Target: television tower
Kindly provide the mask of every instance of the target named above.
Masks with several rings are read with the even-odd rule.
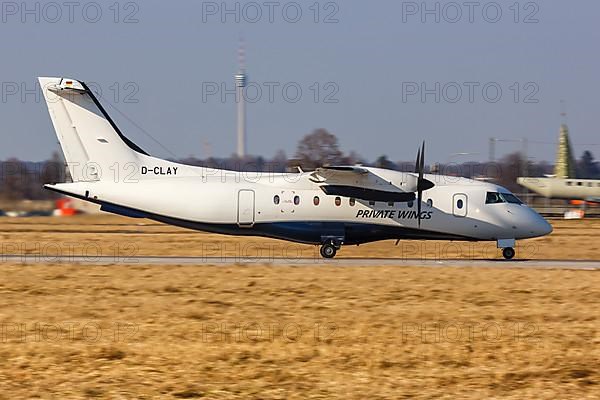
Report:
[[[242,38],[240,41],[240,45],[238,53],[239,69],[238,73],[235,75],[236,87],[236,97],[238,105],[237,111],[238,113],[237,117],[238,121],[237,128],[237,157],[243,160],[246,156],[246,112],[245,89],[247,85],[247,80],[248,78],[246,72],[245,60],[246,56],[245,51],[245,44]]]

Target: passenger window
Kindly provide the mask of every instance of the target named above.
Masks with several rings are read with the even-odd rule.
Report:
[[[427,204],[430,208],[433,207],[433,201],[432,199],[428,199],[427,202]]]
[[[462,209],[464,205],[464,203],[462,199],[459,199],[457,202],[457,207],[458,209]]]
[[[341,199],[340,197],[336,197],[335,200],[335,205],[337,206],[341,206]]]
[[[369,201],[369,205],[371,206],[375,206],[376,204],[376,202],[374,201]]]
[[[275,205],[279,205],[280,203],[280,197],[277,195],[275,195],[274,198],[274,203]]]
[[[407,204],[409,208],[412,208],[413,206],[413,201],[409,201]]]
[[[315,196],[313,200],[314,205],[317,206],[320,204],[320,198],[317,196]]]
[[[294,203],[297,207],[300,203],[300,198],[299,196],[295,196],[294,199]]]
[[[353,207],[355,206],[356,200],[354,198],[350,198],[349,203],[350,206]]]

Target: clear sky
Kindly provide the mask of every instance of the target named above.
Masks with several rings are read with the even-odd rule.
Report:
[[[2,2],[0,33],[2,96],[0,107],[1,135],[0,160],[12,156],[34,161],[46,159],[58,146],[45,105],[32,91],[37,76],[65,76],[99,84],[107,110],[130,138],[154,155],[168,157],[204,156],[203,142],[210,142],[213,156],[230,156],[236,149],[235,97],[212,92],[232,89],[237,65],[237,50],[240,34],[246,39],[249,80],[263,92],[247,91],[254,102],[248,106],[249,153],[271,157],[279,148],[292,156],[299,138],[317,128],[326,128],[338,136],[344,151],[354,150],[370,160],[384,153],[394,160],[413,160],[421,139],[428,142],[428,162],[486,160],[489,138],[530,139],[529,156],[553,161],[555,146],[535,143],[557,141],[562,99],[566,100],[567,119],[578,157],[588,143],[599,143],[600,41],[600,4],[597,0],[516,2],[427,2],[427,10],[418,2],[387,1],[255,2],[227,3],[194,1],[178,2],[146,0],[134,2]],[[519,142],[498,144],[497,155],[520,149]],[[172,155],[148,138],[138,127],[150,134],[170,150]],[[479,154],[459,157],[451,155],[459,151]],[[589,148],[600,158],[600,145]]]

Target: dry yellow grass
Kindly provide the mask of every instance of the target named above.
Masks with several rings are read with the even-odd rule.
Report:
[[[0,219],[0,254],[42,254],[50,259],[56,254],[66,255],[79,254],[127,257],[172,255],[183,256],[225,256],[246,257],[261,256],[269,258],[281,257],[288,258],[319,258],[318,249],[314,247],[261,238],[246,237],[242,238],[202,233],[165,225],[146,220],[139,220],[104,215],[67,218],[48,218]],[[517,257],[524,259],[579,259],[600,260],[600,241],[597,236],[600,231],[600,220],[565,221],[553,219],[554,232],[546,237],[518,242]],[[402,241],[398,247],[393,240],[359,246],[344,247],[339,253],[339,257],[404,258],[472,258],[478,259],[501,258],[501,253],[493,242],[473,243],[466,242]]]
[[[117,264],[109,266],[45,265],[33,266],[0,264],[0,398],[84,399],[157,398],[266,399],[341,398],[345,399],[450,398],[575,399],[598,398],[600,378],[599,271],[587,271],[463,268],[359,267],[185,266],[125,266]],[[315,248],[265,239],[236,238],[198,233],[144,221],[105,216],[68,218],[0,219],[1,253],[59,254],[113,255],[118,249],[120,258],[132,255],[206,255],[316,257]],[[548,237],[526,242],[536,259],[600,259],[596,232],[600,222],[590,221],[554,221],[555,232]],[[442,248],[442,243],[411,242],[405,247],[386,242],[342,249],[341,257],[497,257],[494,245],[458,244],[466,247]],[[450,254],[460,248],[468,248],[471,253]]]
[[[600,275],[593,271],[438,268],[273,267],[107,266],[3,266],[0,278],[0,320],[2,327],[0,382],[0,398],[42,398],[46,399],[121,398],[291,399],[319,398],[362,399],[434,398],[598,399],[600,376],[599,331]]]

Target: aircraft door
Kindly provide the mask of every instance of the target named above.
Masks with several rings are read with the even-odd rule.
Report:
[[[255,195],[254,191],[250,190],[240,190],[238,194],[238,226],[243,227],[249,228],[254,226],[255,220]]]
[[[468,208],[468,200],[467,195],[463,194],[455,194],[453,198],[453,215],[457,217],[465,217],[467,216]]]

